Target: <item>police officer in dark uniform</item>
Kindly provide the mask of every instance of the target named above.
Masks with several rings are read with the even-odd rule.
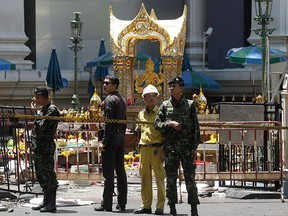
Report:
[[[171,92],[171,96],[169,100],[163,102],[160,106],[157,113],[154,126],[162,132],[163,140],[163,148],[165,155],[165,168],[167,180],[166,195],[170,209],[170,214],[174,216],[176,212],[175,204],[177,203],[177,189],[176,184],[178,175],[179,161],[181,162],[184,172],[186,186],[188,194],[188,203],[191,204],[191,216],[198,216],[197,206],[199,203],[197,187],[195,181],[196,158],[197,154],[196,150],[198,146],[200,135],[198,120],[194,101],[186,99],[183,94],[184,84],[184,80],[180,77],[174,77],[168,84]]]
[[[104,133],[102,143],[103,145],[101,149],[102,161],[103,176],[105,180],[104,185],[103,198],[100,206],[94,209],[96,211],[112,211],[113,196],[114,190],[114,170],[116,171],[117,179],[117,185],[118,195],[117,199],[118,203],[116,209],[124,211],[126,206],[127,200],[127,178],[125,169],[124,164],[124,142],[126,128],[126,124],[122,123],[104,123]],[[111,75],[107,75],[103,82],[103,88],[108,94],[103,103],[102,107],[104,111],[104,119],[111,119],[126,120],[126,103],[118,92],[119,79]]]
[[[57,129],[58,121],[50,119],[39,119],[34,120],[34,129],[32,135],[32,144],[34,152],[34,161],[37,179],[44,192],[44,197],[43,202],[39,205],[31,209],[36,210],[40,210],[40,212],[56,212],[56,192],[58,187],[58,183],[55,172],[54,167],[55,164],[54,159],[54,154],[56,147],[54,140],[55,134]],[[36,96],[32,98],[31,107],[31,111],[40,116],[60,116],[60,113],[56,106],[49,101],[49,90],[45,87],[37,87],[34,92]]]

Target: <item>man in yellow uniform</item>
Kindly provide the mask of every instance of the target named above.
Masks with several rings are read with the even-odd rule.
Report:
[[[138,124],[136,130],[142,133],[139,141],[140,157],[140,166],[139,170],[141,179],[141,192],[142,204],[140,208],[133,211],[136,214],[149,214],[152,212],[151,207],[153,198],[152,187],[152,169],[154,173],[157,186],[157,201],[155,213],[157,215],[162,215],[164,211],[165,195],[165,186],[164,182],[165,176],[165,171],[163,165],[162,140],[162,136],[160,131],[155,130],[153,124]],[[142,96],[146,104],[146,107],[138,113],[138,120],[142,122],[145,121],[154,122],[158,108],[156,104],[157,104],[159,93],[156,87],[149,85],[144,88]]]

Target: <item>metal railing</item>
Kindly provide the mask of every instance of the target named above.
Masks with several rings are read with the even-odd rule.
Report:
[[[98,180],[102,178],[101,167],[101,154],[99,150],[99,143],[97,138],[98,130],[98,124],[94,123],[84,123],[86,124],[72,122],[68,123],[63,122],[59,123],[56,140],[57,146],[55,156],[55,166],[57,174],[57,179],[67,179],[71,180],[75,179],[80,180]],[[62,142],[64,145],[58,145]]]
[[[281,123],[274,121],[260,121],[258,122],[200,122],[202,140],[198,149],[198,166],[196,172],[196,180],[203,181],[219,181],[225,183],[230,180],[232,186],[245,186],[251,183],[253,187],[257,187],[256,183],[267,184],[273,182],[275,186],[283,188],[282,157],[282,130]],[[55,154],[55,167],[58,179],[77,180],[97,180],[102,179],[101,166],[101,156],[97,139],[98,123],[84,122],[86,123],[68,122],[63,121],[59,123],[58,131],[54,141],[57,143],[57,150]],[[30,193],[29,187],[36,181],[33,163],[33,152],[30,147],[31,143],[30,130],[30,120],[26,118],[13,119],[7,115],[2,115],[1,122],[1,159],[4,165],[3,171],[1,173],[3,185],[7,185],[7,188],[0,188],[6,190],[11,190],[10,183],[17,184],[19,192]],[[8,138],[13,138],[13,150],[9,149],[7,145]],[[20,149],[20,142],[24,142],[24,149]],[[21,113],[26,114],[26,109],[22,108]],[[210,139],[211,134],[215,135],[216,139]],[[11,164],[15,164],[15,168],[13,172]],[[19,134],[19,129],[23,130],[21,136]],[[69,150],[73,150],[73,154],[69,155]],[[8,112],[16,112],[15,108]],[[25,190],[19,186],[24,184]],[[8,152],[12,154],[12,158],[9,157]],[[2,113],[8,110],[1,109]],[[9,130],[10,134],[4,132]],[[60,152],[67,152],[64,155]]]
[[[273,181],[278,182],[282,182],[282,140],[281,135],[282,131],[280,122],[264,121],[260,121],[258,122],[235,122],[227,124],[227,122],[220,122],[214,123],[210,122],[202,123],[206,127],[201,129],[202,137],[207,137],[206,134],[212,134],[217,137],[216,142],[214,143],[207,143],[206,139],[200,144],[198,150],[201,154],[201,160],[205,161],[200,165],[204,167],[199,171],[196,172],[196,179],[203,181],[238,181],[245,186],[245,182],[253,182],[254,187],[256,182],[268,182]],[[209,155],[214,154],[214,159],[209,161]],[[277,182],[275,187],[279,187]]]

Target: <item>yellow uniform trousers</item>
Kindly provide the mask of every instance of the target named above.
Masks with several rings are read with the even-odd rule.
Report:
[[[153,197],[152,186],[152,170],[153,170],[157,186],[157,201],[156,208],[165,210],[164,209],[165,197],[165,186],[164,182],[165,176],[165,171],[163,165],[163,164],[160,159],[161,147],[151,147],[141,146],[140,151],[140,166],[139,170],[141,179],[141,192],[142,204],[142,208],[150,209],[152,204]]]

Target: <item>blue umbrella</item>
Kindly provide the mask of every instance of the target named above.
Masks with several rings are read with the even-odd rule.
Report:
[[[199,89],[201,87],[204,89],[218,89],[220,88],[220,84],[214,80],[200,72],[190,71],[182,71],[182,77],[184,80],[184,84],[185,88],[195,88]]]
[[[4,77],[6,80],[6,71],[8,70],[16,70],[16,65],[12,63],[11,62],[0,58],[0,70],[1,70],[5,71]]]
[[[262,64],[262,48],[254,44],[252,45],[247,47],[233,48],[228,51],[226,57],[231,63],[248,64]],[[282,62],[287,62],[287,60],[285,56],[285,52],[270,48],[270,54],[277,54],[277,56],[272,56],[270,59],[270,64],[272,64]]]
[[[198,89],[202,87],[202,88],[209,89],[219,89],[221,85],[214,80],[200,72],[192,71],[192,67],[189,59],[185,49],[184,50],[184,51],[182,63],[182,77],[184,80],[185,89],[186,88],[196,88]]]
[[[93,64],[93,66],[91,62],[88,62],[86,65],[86,67],[91,69],[90,71],[92,72],[92,67],[96,66],[97,67],[96,69],[93,78],[92,75],[89,79],[87,88],[87,92],[89,95],[89,102],[94,92],[94,85],[91,79],[93,79],[94,82],[95,78],[97,80],[103,80],[108,73],[108,67],[106,66],[102,66],[98,64]],[[106,51],[104,41],[102,38],[100,45],[98,54],[98,58],[100,56],[106,55]],[[101,89],[101,98],[102,96],[102,87]]]
[[[94,89],[95,89],[93,84],[91,80],[91,78],[89,78],[87,89],[87,93],[89,94],[89,100],[88,98],[89,102],[94,93]]]
[[[184,51],[182,62],[182,73],[181,75],[184,80],[185,89],[186,88],[195,88],[199,89],[201,87],[207,89],[218,89],[220,88],[220,84],[208,76],[207,76],[200,72],[196,72],[192,70],[192,66],[191,65],[187,54],[185,48]],[[161,59],[159,58],[157,62],[155,63],[154,67],[154,71],[159,71],[160,66],[162,63]]]
[[[186,88],[195,88],[199,89],[201,87],[207,89],[218,89],[220,88],[220,84],[216,82],[216,81],[205,75],[199,72],[192,71],[192,67],[189,60],[188,56],[185,49],[184,50],[184,51],[182,63],[182,73],[181,75],[184,80],[185,89]],[[162,63],[161,59],[159,58],[157,62],[156,62],[154,66],[154,70],[155,72],[159,71],[160,66]]]
[[[60,90],[65,87],[63,84],[63,80],[61,74],[61,73],[55,48],[53,48],[51,54],[46,78],[47,86],[51,88],[54,94],[55,94],[55,92]]]
[[[184,49],[184,52],[182,62],[182,71],[193,71],[192,68],[191,63],[190,65],[190,61],[187,54],[186,49]]]
[[[2,59],[0,59],[0,70],[16,70],[16,68],[15,64],[14,64],[9,61]]]
[[[104,66],[108,66],[113,65],[113,57],[111,52],[107,52],[107,53],[96,58],[87,63],[86,64],[87,67]],[[141,63],[146,62],[149,58],[153,58],[152,57],[146,54],[139,52],[136,54],[136,58],[135,59],[137,63],[139,59]]]
[[[155,61],[154,67],[153,71],[156,72],[160,72],[160,66],[162,65],[162,61],[161,58],[157,58]]]
[[[96,77],[97,80],[101,80],[105,78],[105,77],[108,73],[108,67],[106,66],[97,66],[97,68],[95,72],[94,77]],[[98,51],[98,56],[102,56],[102,55],[106,54],[105,43],[104,45],[104,40],[102,39],[100,44],[99,53]]]

